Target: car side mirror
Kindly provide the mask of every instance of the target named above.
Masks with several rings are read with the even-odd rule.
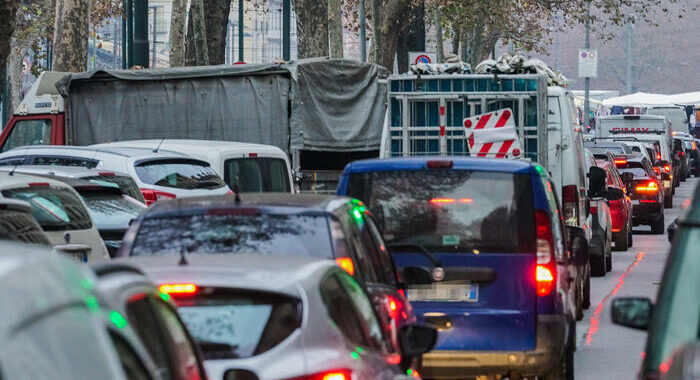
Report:
[[[237,369],[231,369],[226,371],[223,377],[224,380],[259,380],[256,374],[252,372],[247,370]]]
[[[629,172],[624,172],[626,173],[622,173],[621,177],[623,181],[623,182],[627,183],[632,181],[634,180],[634,176],[633,173]]]
[[[419,356],[432,350],[436,343],[437,339],[437,329],[430,325],[422,323],[413,323],[402,326],[399,332],[399,341],[402,355],[406,357],[414,357]]]
[[[599,198],[604,197],[607,190],[606,183],[607,178],[607,174],[605,170],[601,168],[593,166],[589,170],[588,176],[589,178],[589,198]]]
[[[645,330],[648,328],[651,318],[653,310],[653,303],[647,298],[622,297],[614,300],[612,306],[612,322],[619,325],[641,330]]]
[[[607,191],[606,199],[610,201],[615,201],[623,198],[624,197],[624,193],[622,189],[615,187],[609,187],[608,186]]]

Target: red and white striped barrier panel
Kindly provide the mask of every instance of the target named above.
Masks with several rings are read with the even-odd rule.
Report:
[[[513,113],[510,109],[501,109],[491,112],[464,119],[465,135],[469,145],[470,155],[481,157],[512,158],[520,158],[522,153],[519,140],[514,122]]]

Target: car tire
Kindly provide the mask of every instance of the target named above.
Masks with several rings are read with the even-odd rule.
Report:
[[[665,234],[664,233],[664,229],[665,225],[664,216],[662,213],[661,216],[651,224],[651,233],[655,235]]]
[[[630,226],[628,233],[628,248],[634,247],[633,246],[633,234],[632,229]]]
[[[589,309],[591,304],[590,295],[590,268],[589,270],[589,274],[586,278],[584,285],[583,293],[583,297],[582,308],[585,309]]]
[[[605,267],[606,273],[611,271],[612,269],[612,243],[608,242],[606,251],[607,255],[605,257]]]
[[[629,237],[628,235],[632,232],[627,230],[625,234],[621,233],[615,238],[615,250],[618,251],[625,251],[628,249],[629,245]]]
[[[567,346],[562,354],[559,363],[548,373],[541,377],[542,379],[547,380],[574,380],[574,353],[575,345],[570,342],[567,342]],[[570,341],[575,339],[574,337],[570,337]]]
[[[664,197],[664,208],[668,209],[673,207],[673,195],[668,195]]]
[[[583,311],[583,291],[580,289],[584,287],[580,284],[576,286],[575,300],[576,312],[576,320],[578,321],[582,320],[584,316]]]
[[[591,276],[596,277],[604,277],[606,272],[606,256],[604,252],[601,256],[591,256],[590,258]]]

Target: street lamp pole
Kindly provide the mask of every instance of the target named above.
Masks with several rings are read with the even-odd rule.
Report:
[[[361,61],[366,63],[367,59],[366,54],[367,54],[366,49],[366,27],[365,4],[365,0],[359,0],[359,8],[360,30],[360,47]]]
[[[238,3],[238,61],[243,63],[244,59],[244,0],[239,0]]]
[[[584,112],[584,117],[585,123],[584,127],[588,128],[590,125],[590,78],[586,76],[585,81],[585,89]],[[591,2],[590,0],[587,2],[585,26],[586,28],[585,42],[585,46],[586,50],[590,50],[590,16]]]
[[[283,0],[282,25],[282,29],[283,37],[282,41],[283,49],[283,61],[291,61],[291,46],[290,48],[291,40],[291,0]]]

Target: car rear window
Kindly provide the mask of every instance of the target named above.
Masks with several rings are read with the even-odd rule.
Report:
[[[262,214],[254,210],[235,209],[222,212],[215,210],[202,214],[145,218],[141,222],[131,250],[131,256],[176,254],[185,253],[205,253],[216,254],[243,253],[288,256],[301,256],[333,258],[333,251],[328,224],[328,217],[324,214]]]
[[[106,192],[99,192],[91,191],[80,193],[87,206],[91,217],[98,228],[114,228],[119,229],[128,228],[130,221],[136,218],[145,207],[141,204],[129,197],[119,194],[113,194]]]
[[[206,288],[193,297],[174,298],[181,318],[200,347],[206,360],[247,358],[263,353],[273,348],[283,341],[302,325],[302,303],[294,297],[263,292],[232,291],[219,288]]]
[[[644,177],[649,176],[641,162],[628,162],[624,164],[616,164],[619,173],[622,174],[626,172],[630,172],[636,177]]]
[[[283,192],[290,192],[290,185],[286,162],[281,159],[258,157],[248,158],[229,159],[225,163],[224,178],[226,183],[232,189],[238,189],[239,192],[244,193]]]
[[[527,253],[533,251],[533,200],[530,176],[518,174],[454,170],[425,170],[421,171],[392,171],[355,173],[350,176],[348,195],[364,201],[374,215],[378,225],[383,232],[386,242],[391,245],[420,245],[434,251],[449,252]]]
[[[590,147],[586,147],[590,150],[595,153],[603,153],[610,152],[614,155],[619,155],[624,154],[626,153],[624,149],[620,146],[594,146]]]
[[[0,210],[0,239],[7,240],[20,241],[26,243],[48,245],[50,244],[46,236],[31,215],[25,212],[14,210]]]
[[[32,165],[64,166],[69,166],[90,168],[94,168],[98,165],[99,161],[97,160],[82,158],[78,157],[60,156],[34,156],[32,163]]]
[[[5,197],[26,201],[30,203],[32,207],[32,214],[44,231],[51,231],[80,230],[91,228],[92,224],[89,213],[76,195],[69,191],[64,189],[46,186],[29,187],[3,190],[1,194]]]
[[[169,159],[161,160],[149,161],[137,164],[135,168],[136,173],[140,180],[148,184],[173,188],[190,190],[199,189],[218,189],[226,185],[220,177],[207,165],[199,161],[183,159]]]
[[[84,177],[84,179],[97,184],[103,185],[114,184],[125,194],[142,203],[146,203],[136,183],[131,177],[120,175],[100,175],[98,176],[94,176]]]

